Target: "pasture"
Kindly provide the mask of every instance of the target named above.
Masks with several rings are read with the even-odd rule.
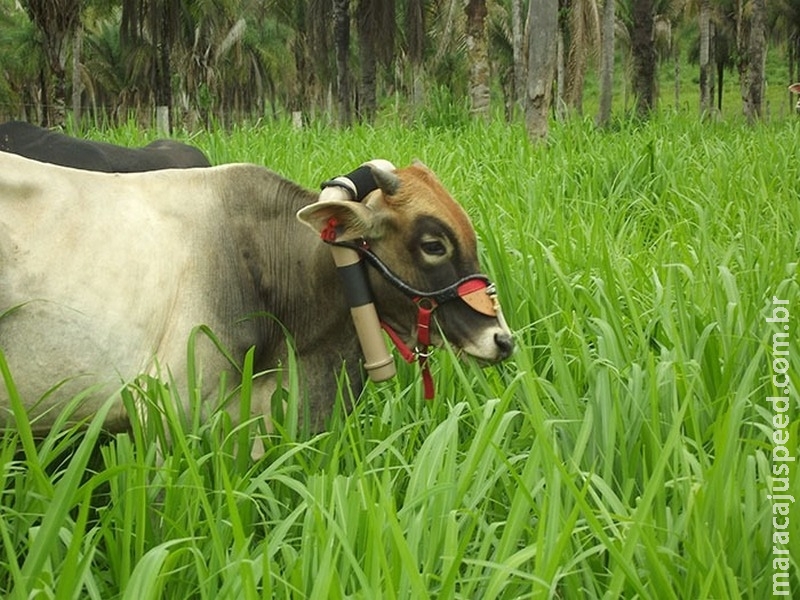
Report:
[[[254,427],[232,425],[223,410],[202,423],[198,412],[176,414],[167,384],[152,381],[122,391],[130,407],[139,393],[155,418],[134,421],[131,433],[103,438],[97,419],[81,430],[58,426],[43,440],[34,440],[24,413],[17,411],[18,428],[0,433],[0,596],[6,598],[199,598],[564,598],[766,598],[773,592],[774,557],[788,556],[791,590],[800,595],[800,508],[788,502],[788,555],[775,554],[773,535],[774,406],[766,399],[784,394],[775,370],[787,372],[791,384],[784,445],[796,457],[800,432],[800,285],[800,121],[788,120],[753,127],[665,115],[603,133],[578,120],[554,126],[548,146],[531,147],[522,126],[499,123],[421,128],[392,123],[343,131],[313,126],[299,131],[277,123],[192,137],[213,163],[244,161],[262,164],[310,188],[371,158],[384,157],[401,166],[418,157],[431,167],[470,214],[479,234],[483,266],[495,283],[518,346],[511,360],[485,370],[442,349],[433,358],[436,400],[424,401],[417,369],[401,365],[396,380],[368,386],[353,414],[336,413],[327,433],[311,436],[297,427],[297,377],[290,367],[284,385],[288,408],[258,463],[248,457]],[[131,126],[112,132],[92,132],[93,139],[143,146],[156,136]],[[775,347],[774,298],[790,314],[788,346]],[[800,500],[800,466],[789,461],[788,493]],[[0,355],[0,373],[11,390],[14,382]],[[246,381],[235,394],[246,407],[250,391]],[[787,360],[776,365],[775,350],[788,351]],[[157,457],[158,442],[169,448]]]

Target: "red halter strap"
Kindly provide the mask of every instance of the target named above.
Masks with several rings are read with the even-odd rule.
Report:
[[[430,354],[429,349],[431,345],[430,338],[431,317],[433,312],[438,305],[434,299],[417,297],[412,300],[417,307],[417,345],[413,350],[407,346],[399,335],[385,321],[381,321],[381,326],[388,335],[406,362],[411,363],[416,359],[421,369],[424,393],[425,400],[432,400],[435,394],[434,389],[434,384],[428,361]]]

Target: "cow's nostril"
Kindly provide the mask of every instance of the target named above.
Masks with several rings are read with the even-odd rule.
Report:
[[[500,359],[504,359],[511,355],[514,349],[514,342],[510,333],[506,332],[499,332],[494,335],[495,343],[499,351]]]

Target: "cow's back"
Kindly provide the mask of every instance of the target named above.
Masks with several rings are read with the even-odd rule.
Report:
[[[0,343],[23,398],[30,400],[47,397],[34,414],[84,390],[90,384],[99,386],[98,402],[127,380],[151,369],[157,356],[179,363],[178,355],[183,354],[190,324],[203,323],[203,295],[195,276],[202,271],[201,254],[209,249],[208,232],[210,223],[219,223],[212,196],[203,182],[203,170],[165,171],[147,174],[119,175],[81,171],[31,161],[0,152]],[[8,405],[7,391],[0,385],[0,408]],[[88,402],[81,414],[91,414],[96,407]],[[60,386],[59,392],[47,395],[52,386]]]

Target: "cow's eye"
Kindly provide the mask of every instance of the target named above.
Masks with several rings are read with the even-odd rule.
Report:
[[[447,249],[444,243],[438,240],[430,240],[421,242],[421,248],[424,253],[428,255],[435,256],[443,256],[447,253]]]

